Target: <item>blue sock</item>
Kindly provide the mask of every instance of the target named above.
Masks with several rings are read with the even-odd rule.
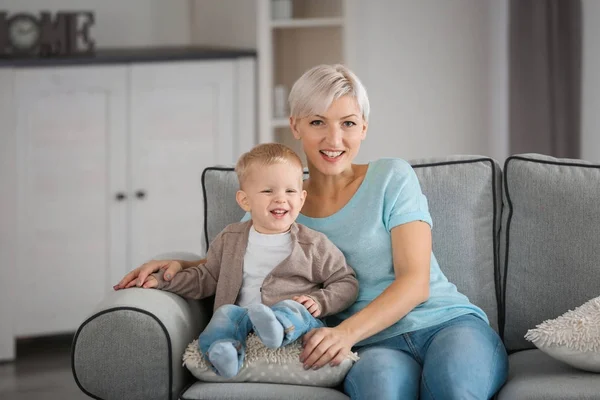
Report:
[[[266,347],[271,348],[277,348],[281,347],[284,337],[284,329],[281,323],[277,319],[272,309],[262,304],[255,304],[248,307],[248,315],[251,322],[257,335]]]
[[[208,352],[208,359],[215,368],[220,376],[227,378],[235,377],[239,372],[238,353],[233,343],[231,342],[220,342],[212,345]]]

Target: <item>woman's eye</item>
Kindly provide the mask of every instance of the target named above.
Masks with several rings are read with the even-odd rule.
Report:
[[[356,126],[356,123],[355,123],[351,121],[344,121],[344,123],[343,123],[345,127],[351,127]]]
[[[321,126],[323,123],[323,121],[319,120],[315,120],[310,122],[310,125],[315,126]]]

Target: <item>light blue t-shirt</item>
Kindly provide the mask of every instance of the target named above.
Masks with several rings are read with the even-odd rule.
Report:
[[[390,232],[392,228],[405,223],[420,220],[432,225],[426,198],[422,193],[418,179],[410,164],[403,160],[387,158],[369,163],[365,178],[354,195],[344,207],[333,215],[323,218],[311,218],[300,214],[296,222],[325,234],[344,254],[349,265],[355,270],[359,283],[359,294],[356,302],[346,310],[325,319],[329,326],[334,326],[362,309],[384,291],[395,280]],[[489,323],[486,314],[478,307],[470,303],[467,297],[457,291],[456,286],[449,282],[441,270],[435,257],[432,252],[430,267],[430,292],[428,300],[415,308],[395,324],[357,344],[362,345],[382,340],[390,337],[440,324],[461,315],[473,313]]]

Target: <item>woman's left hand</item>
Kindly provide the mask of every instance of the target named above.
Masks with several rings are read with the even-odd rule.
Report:
[[[313,368],[318,369],[329,363],[332,366],[339,366],[350,352],[353,345],[355,344],[348,333],[336,327],[337,328],[322,328],[314,329],[304,335],[302,340],[304,349],[300,356],[300,360],[304,365],[305,369]]]

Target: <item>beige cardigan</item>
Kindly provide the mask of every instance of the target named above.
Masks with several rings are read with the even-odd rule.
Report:
[[[320,307],[322,317],[337,313],[347,308],[356,300],[358,292],[358,282],[352,269],[347,264],[342,252],[323,234],[299,224],[294,223],[291,227],[292,253],[272,270],[264,279],[261,289],[262,303],[269,306],[298,295],[309,295]],[[159,281],[157,288],[175,293],[187,298],[200,299],[215,295],[214,309],[226,304],[235,304],[242,285],[243,273],[243,262],[252,221],[230,224],[214,239],[209,248],[206,264],[185,269],[176,274],[170,282],[163,280],[163,270],[152,275]]]

